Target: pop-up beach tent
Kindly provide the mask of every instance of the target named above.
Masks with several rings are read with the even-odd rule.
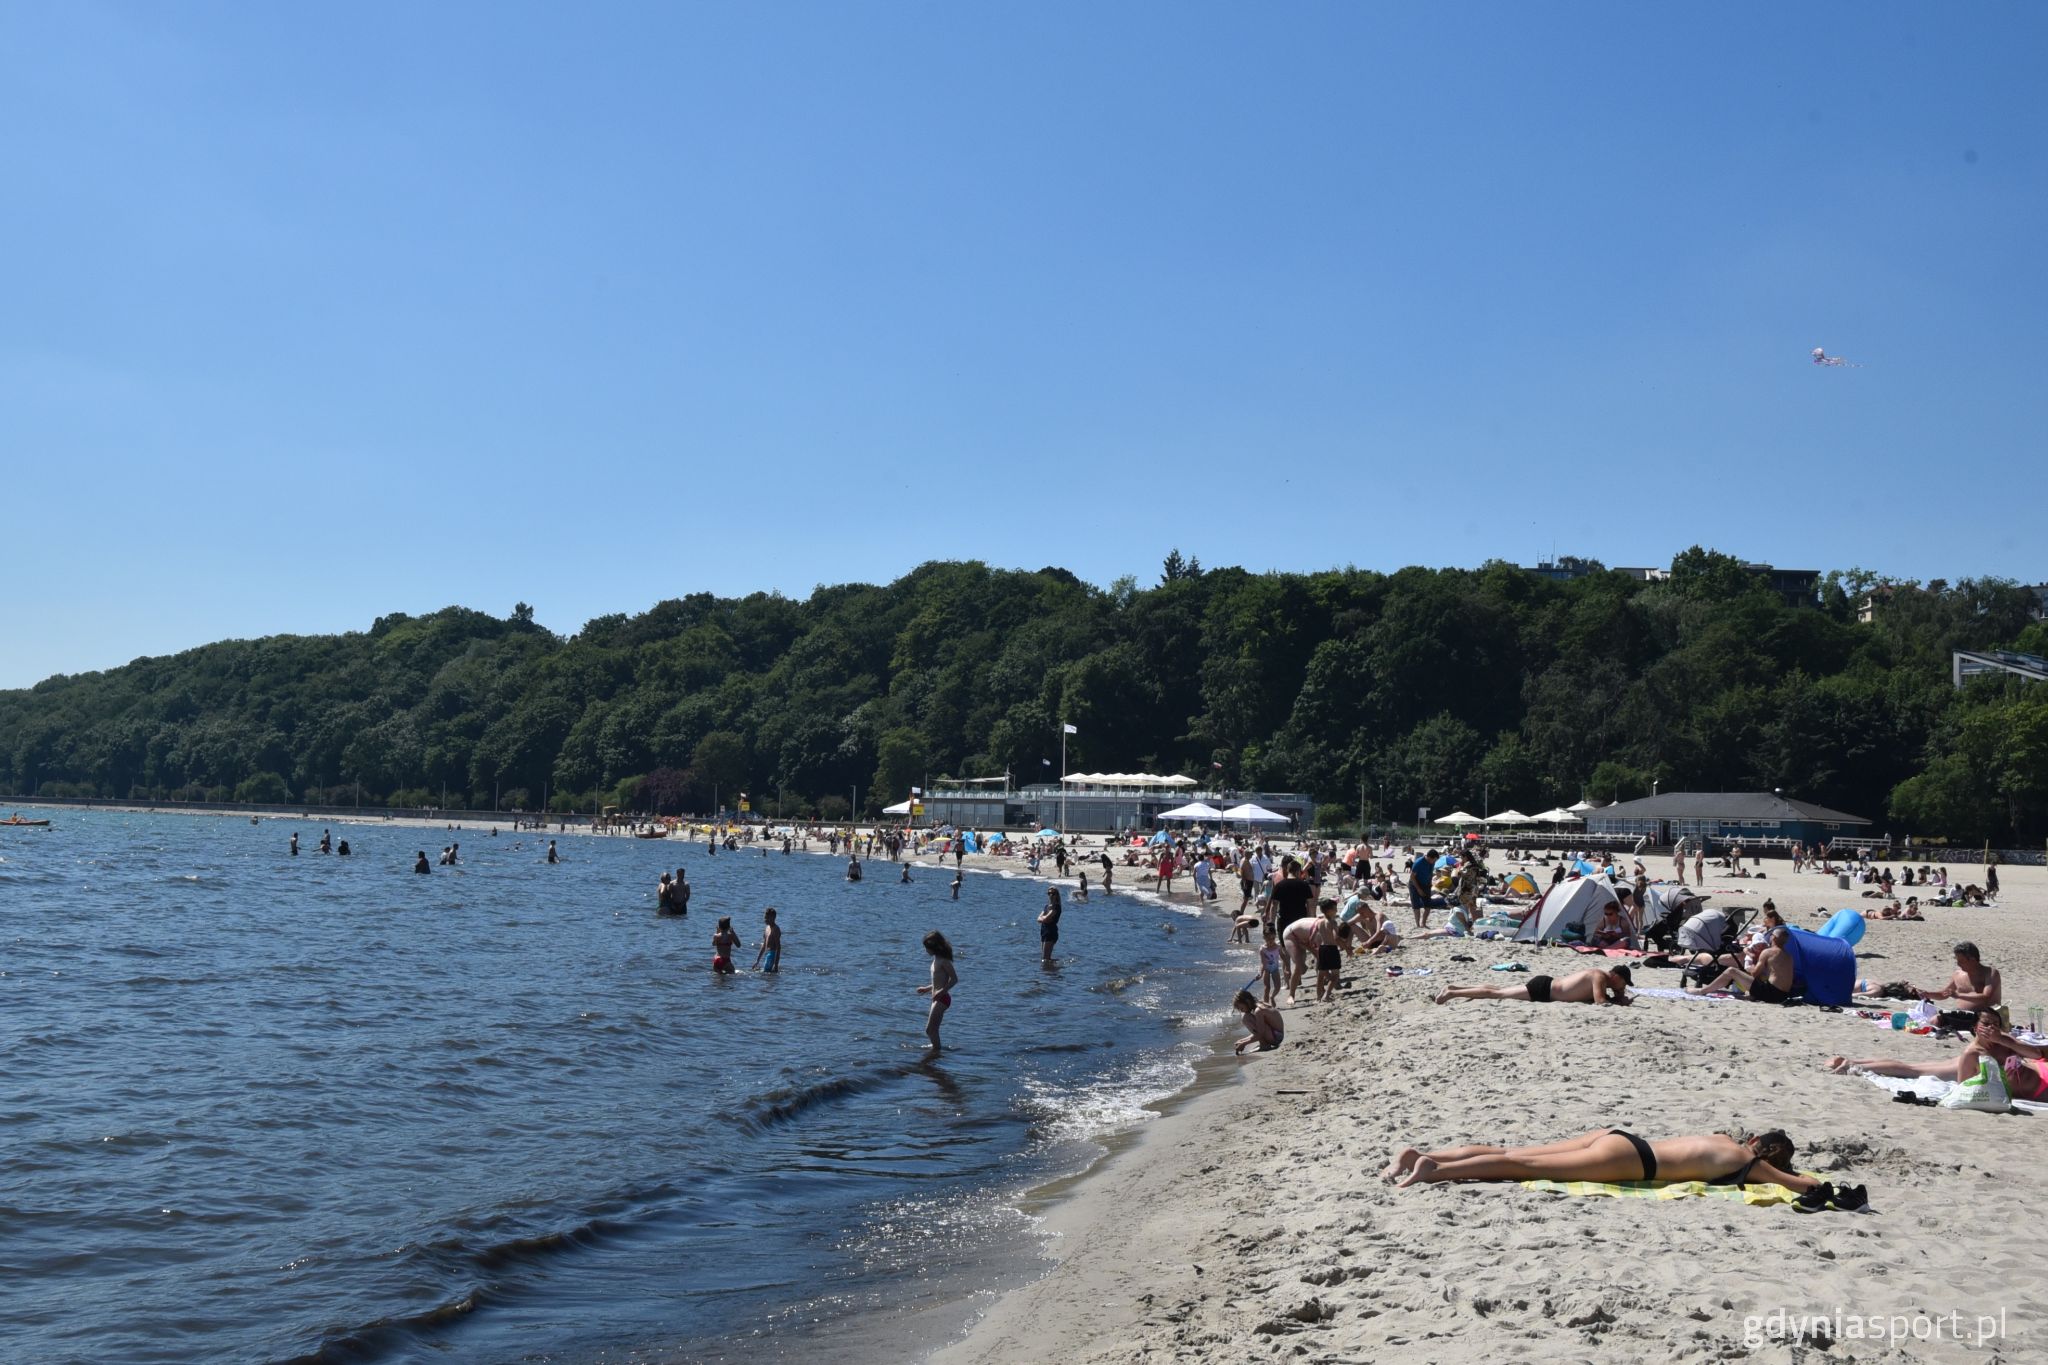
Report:
[[[1564,939],[1568,927],[1577,926],[1580,932],[1574,937],[1586,937],[1603,916],[1606,906],[1619,903],[1613,889],[1604,879],[1584,878],[1555,885],[1548,890],[1516,934],[1518,941],[1552,941]]]
[[[1239,821],[1266,824],[1290,824],[1289,817],[1277,813],[1252,803],[1245,803],[1220,813],[1218,818],[1228,821]]]
[[[1161,820],[1217,820],[1223,818],[1223,812],[1204,803],[1196,802],[1162,813],[1154,818]]]
[[[1813,1004],[1843,1006],[1850,1004],[1855,982],[1856,961],[1854,944],[1799,928],[1790,928],[1790,951],[1794,959],[1795,991]]]

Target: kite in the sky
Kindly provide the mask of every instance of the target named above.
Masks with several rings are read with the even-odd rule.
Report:
[[[1815,347],[1812,352],[1812,362],[1817,365],[1833,367],[1862,367],[1837,356],[1831,356],[1825,353],[1824,348],[1820,347]]]

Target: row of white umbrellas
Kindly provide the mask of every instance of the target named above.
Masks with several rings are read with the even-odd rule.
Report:
[[[1165,812],[1155,818],[1162,820],[1207,820],[1238,821],[1254,823],[1289,823],[1289,818],[1252,803],[1245,803],[1227,810],[1219,810],[1204,803],[1197,802]]]
[[[1512,809],[1485,817],[1475,816],[1462,810],[1433,821],[1438,826],[1489,825],[1510,825],[1552,823],[1583,823],[1581,812],[1595,808],[1590,803],[1582,801],[1569,808],[1556,808],[1533,815],[1525,815]]]

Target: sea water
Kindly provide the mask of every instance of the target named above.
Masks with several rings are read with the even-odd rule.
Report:
[[[1127,891],[1067,906],[1054,965],[1039,963],[1040,881],[970,873],[953,902],[950,868],[916,867],[909,886],[885,857],[849,884],[842,859],[753,849],[709,856],[703,842],[565,836],[557,866],[532,832],[331,825],[353,856],[319,855],[319,821],[56,811],[50,830],[0,830],[0,1360],[660,1361],[901,1359],[963,1326],[986,1291],[1030,1272],[1041,1250],[1018,1193],[1088,1162],[1098,1142],[1191,1079],[1252,959],[1224,947],[1228,924]],[[960,975],[941,1060],[922,1065],[926,931],[937,928],[956,944]],[[732,915],[748,966],[770,904],[786,931],[781,974],[713,975],[710,938],[719,915]],[[682,864],[695,890],[687,919],[653,914],[655,882]],[[410,871],[457,838],[462,865]]]

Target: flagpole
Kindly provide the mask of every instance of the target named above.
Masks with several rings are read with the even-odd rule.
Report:
[[[1060,765],[1061,781],[1061,814],[1060,825],[1062,838],[1069,834],[1067,812],[1065,778],[1067,774],[1066,761],[1066,726],[1063,721],[1061,733],[1061,761]]]

